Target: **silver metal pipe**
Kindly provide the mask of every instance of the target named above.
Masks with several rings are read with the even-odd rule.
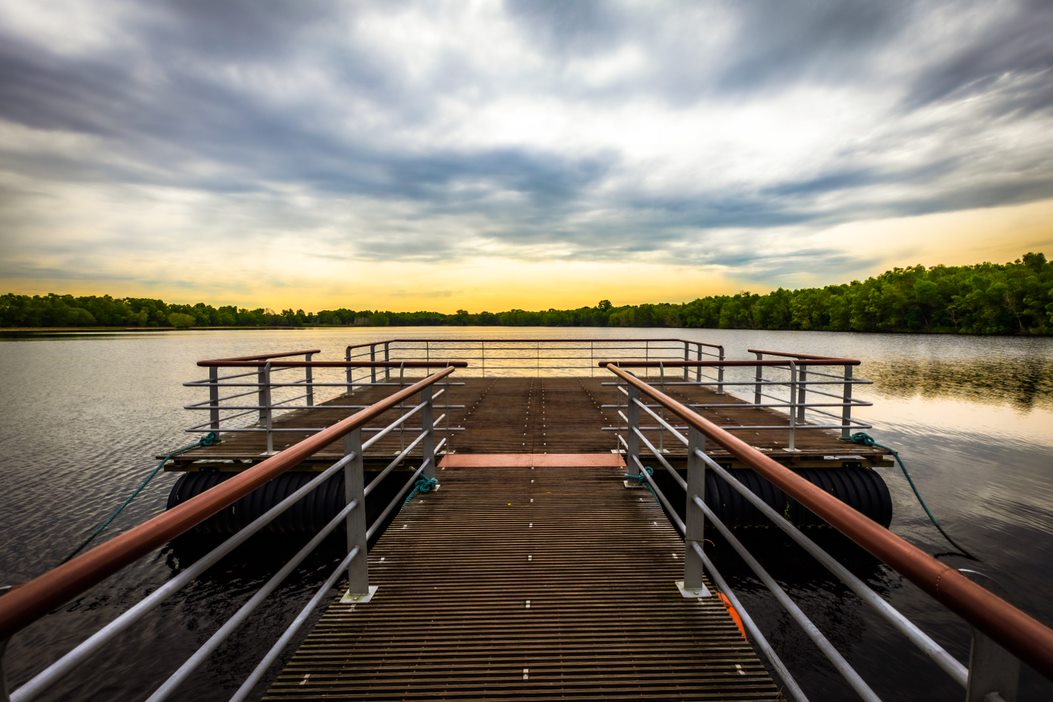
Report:
[[[657,413],[653,411],[645,404],[639,401],[637,401],[641,408],[655,419],[662,426],[672,433],[676,439],[686,446],[688,442],[688,440],[686,436],[676,429]]]
[[[319,485],[344,467],[354,456],[345,456],[221,544],[162,585],[35,676],[11,695],[12,702],[24,702],[32,699],[75,668],[121,633],[129,628],[149,612],[247,540]]]
[[[337,526],[341,525],[348,514],[361,505],[356,501],[351,501],[312,538],[248,600],[203,644],[148,698],[146,702],[160,702],[166,699],[224,642],[235,632],[258,607],[292,572]]]
[[[786,593],[705,503],[697,497],[693,501],[704,513],[707,519],[713,524],[778,601],[852,688],[861,698],[870,702],[880,702],[880,698],[858,674],[801,609]]]
[[[968,669],[912,622],[808,537],[789,521],[704,452],[697,450],[696,455],[725,480],[730,487],[738,492],[749,502],[850,589],[897,630],[903,634],[952,678],[964,688],[968,681]]]
[[[407,446],[379,473],[370,482],[364,489],[364,495],[367,497],[377,484],[402,462],[407,455],[425,438],[428,432],[422,432]]]
[[[301,610],[275,643],[264,656],[254,669],[230,699],[231,701],[243,702],[262,679],[272,665],[307,622],[313,612],[319,607],[323,600],[348,567],[352,560],[361,555],[359,547],[355,546],[345,557],[311,599]]]
[[[663,466],[683,489],[687,490],[687,483],[676,471],[671,465],[660,453],[650,440],[649,441],[639,428],[634,428],[642,443],[651,451],[654,456]]]
[[[652,476],[648,474],[638,456],[632,456],[640,471],[654,491],[656,497],[659,501],[666,509],[670,520],[679,531],[682,536],[686,535],[686,526],[668,500],[660,489],[655,483]]]
[[[765,657],[777,674],[791,698],[797,702],[808,702],[808,698],[767,640],[746,609],[739,600],[731,588],[701,547],[697,544],[692,544],[693,549],[703,562],[703,564],[717,587],[729,600],[738,613],[753,640],[753,644]]]

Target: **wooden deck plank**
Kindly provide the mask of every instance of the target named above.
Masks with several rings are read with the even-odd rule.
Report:
[[[750,645],[745,641],[718,598],[683,599],[674,582],[682,577],[683,543],[649,494],[622,487],[620,467],[590,467],[585,459],[580,467],[537,470],[528,467],[446,468],[438,472],[442,490],[419,497],[397,517],[370,553],[370,582],[380,587],[371,602],[361,605],[332,604],[269,688],[267,700],[359,699],[364,700],[443,699],[512,699],[779,700],[779,691]]]

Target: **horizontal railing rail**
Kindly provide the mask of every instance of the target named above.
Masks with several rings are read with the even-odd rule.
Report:
[[[451,367],[466,368],[468,362],[452,359],[430,361],[422,360],[381,361],[312,360],[317,350],[299,351],[198,361],[197,366],[208,368],[208,378],[183,383],[187,387],[207,388],[209,399],[185,405],[184,409],[208,412],[208,421],[195,423],[185,430],[190,433],[244,433],[265,435],[265,452],[274,453],[274,434],[319,430],[318,426],[275,427],[274,421],[279,415],[291,412],[308,413],[346,409],[360,409],[363,405],[355,403],[333,403],[334,398],[344,394],[349,395],[364,382],[377,386],[405,387],[413,380],[406,377],[408,371]],[[294,380],[276,381],[275,374],[287,372],[302,368],[303,376]],[[344,370],[343,377],[338,377],[339,382],[328,381],[316,374],[335,370]],[[385,380],[378,383],[376,379],[377,368],[385,372]],[[250,372],[221,374],[226,369],[235,371],[248,368]],[[392,370],[397,371],[397,381],[391,382]],[[330,397],[322,398],[319,391],[329,391]],[[305,360],[286,360],[301,354]],[[355,371],[363,371],[356,379]]]
[[[433,478],[441,442],[435,442],[436,428],[446,416],[434,417],[434,387],[456,370],[450,365],[307,438],[210,489],[18,587],[0,597],[0,642],[4,642],[32,623],[175,538],[182,535],[335,442],[344,441],[343,457],[211,552],[197,561],[12,693],[10,699],[20,702],[35,697],[97,652],[113,638],[266,525],[324,481],[343,470],[347,505],[299,552],[151,696],[152,701],[169,697],[183,680],[213,652],[317,545],[341,524],[347,523],[348,553],[309,606],[317,606],[342,573],[348,572],[350,597],[364,601],[371,596],[366,555],[367,543],[388,516],[397,509],[419,476]],[[420,433],[366,486],[363,482],[363,456],[366,450],[386,433],[398,429],[413,416],[420,424]],[[365,499],[375,486],[416,450],[420,452],[420,465],[368,529],[365,518]],[[249,678],[252,684],[238,692],[234,698],[243,699],[305,621],[308,613],[306,607]],[[360,435],[366,424],[392,409],[403,406],[416,395],[420,401],[371,438],[363,441]],[[6,696],[7,685],[0,684],[1,698]]]
[[[1019,659],[1053,680],[1053,630],[992,592],[863,515],[820,488],[625,369],[611,363],[606,367],[627,386],[627,435],[621,438],[631,473],[655,489],[675,526],[685,535],[685,590],[702,587],[701,570],[708,570],[717,582],[725,582],[704,552],[703,523],[712,522],[863,699],[878,699],[875,694],[717,517],[704,501],[704,471],[712,470],[816,558],[967,690],[967,700],[1014,700]],[[710,440],[754,471],[966,621],[974,629],[973,652],[968,669],[947,652],[734,477],[705,451]],[[649,415],[688,448],[688,477],[685,481],[639,428],[641,413]],[[646,447],[686,492],[686,520],[682,521],[643,465],[640,452]],[[744,620],[775,669],[785,678],[786,669],[747,614]],[[686,432],[676,429],[646,405],[654,402],[686,425]],[[788,690],[795,699],[805,699],[793,679],[787,680]]]
[[[724,349],[722,345],[678,338],[484,339],[397,338],[346,346],[345,360],[365,359],[390,361],[399,358],[426,359],[455,357],[473,362],[473,372],[483,376],[498,374],[524,375],[528,370],[538,375],[584,372],[593,376],[598,369],[597,362],[600,358],[614,356],[618,358],[701,360],[705,358],[724,359]],[[718,369],[717,383],[722,379],[723,369]],[[696,370],[701,380],[701,367]]]
[[[789,358],[774,359],[702,361],[661,361],[615,360],[598,362],[601,366],[628,369],[659,369],[658,378],[649,377],[648,381],[656,387],[673,386],[714,386],[716,382],[687,379],[687,372],[682,379],[675,374],[667,378],[666,370],[708,367],[740,369],[756,369],[755,376],[748,380],[730,380],[724,377],[719,384],[719,392],[743,388],[752,388],[752,402],[748,395],[737,402],[711,402],[686,404],[690,409],[700,411],[745,407],[779,412],[776,416],[785,416],[785,423],[725,423],[718,426],[729,431],[766,430],[787,430],[787,449],[797,451],[797,434],[801,431],[825,431],[839,428],[842,438],[849,438],[853,432],[867,429],[872,426],[853,418],[853,408],[872,406],[870,402],[853,398],[852,386],[872,384],[869,380],[853,377],[851,369],[861,363],[858,359],[808,357],[799,359]],[[782,380],[763,377],[763,369],[786,370],[789,378]],[[834,367],[843,369],[839,374],[813,372],[813,367]],[[828,392],[816,386],[840,386],[840,392]],[[808,422],[810,414],[822,420]],[[786,395],[772,394],[780,387]],[[839,407],[840,413],[828,411]],[[604,405],[606,409],[617,405]]]

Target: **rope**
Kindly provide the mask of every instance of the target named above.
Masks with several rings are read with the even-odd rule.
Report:
[[[86,547],[104,531],[145,488],[162,469],[167,462],[174,457],[199,447],[206,447],[220,443],[219,435],[215,432],[211,432],[196,442],[172,451],[163,458],[153,470],[108,518],[94,530],[86,539],[61,561],[60,565],[69,561]]]
[[[439,481],[435,478],[424,477],[417,480],[413,489],[403,503],[404,507],[409,505],[413,499],[419,494],[430,493],[436,490],[439,486]]]
[[[647,488],[647,489],[655,499],[657,504],[661,504],[654,489],[643,472],[632,474],[625,474],[623,478],[629,481],[633,481]],[[654,472],[653,468],[649,467],[643,468],[646,472],[647,476],[653,476]]]
[[[960,545],[946,532],[930,509],[920,492],[899,452],[889,446],[879,443],[865,432],[858,432],[847,438],[842,438],[842,440],[862,445],[878,447],[887,450],[895,459],[918,501],[931,522],[946,540],[957,550],[958,554],[975,561],[981,560]]]

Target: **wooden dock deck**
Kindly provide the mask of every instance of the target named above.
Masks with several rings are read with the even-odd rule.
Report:
[[[463,431],[448,432],[447,453],[593,453],[619,450],[614,431],[604,430],[624,424],[616,409],[603,405],[625,405],[625,397],[604,377],[473,377],[457,374],[454,378],[460,385],[449,385],[437,405],[463,405],[463,409],[449,409],[444,427],[462,427]],[[835,430],[810,430],[798,428],[795,451],[788,448],[788,429],[758,429],[732,430],[736,435],[790,467],[839,467],[846,462],[885,465],[886,450],[843,443]],[[392,385],[365,385],[308,411],[294,411],[275,416],[274,450],[278,451],[309,436],[315,429],[332,424],[351,414],[354,410],[329,408],[333,405],[368,405],[398,390]],[[664,391],[684,403],[732,404],[736,406],[702,410],[700,414],[720,425],[747,425],[788,426],[787,414],[755,407],[728,394],[719,395],[709,388],[690,385],[670,385]],[[268,457],[263,433],[225,433],[219,445],[196,449],[178,457],[171,468],[183,470],[205,467],[234,471]],[[397,431],[381,439],[366,456],[381,459],[398,453],[405,439]],[[327,465],[342,456],[342,446],[335,445],[314,455],[314,463]],[[683,458],[685,448],[666,439],[663,447],[670,459]],[[379,427],[395,419],[402,410],[392,410],[374,422]],[[709,451],[717,461],[728,456],[718,446]],[[659,432],[653,432],[655,443],[659,443]],[[406,378],[404,382],[410,385],[415,379]]]
[[[782,700],[776,685],[717,597],[683,599],[674,581],[683,578],[683,542],[648,492],[623,488],[621,467],[595,467],[610,460],[609,452],[570,469],[549,467],[448,467],[438,472],[442,490],[419,497],[399,514],[369,553],[370,582],[380,587],[370,603],[350,605],[335,600],[270,687],[266,700],[353,699],[357,700],[472,699],[559,700]],[[551,392],[549,379],[537,379],[522,389],[536,397]],[[496,388],[482,395],[493,400]]]

